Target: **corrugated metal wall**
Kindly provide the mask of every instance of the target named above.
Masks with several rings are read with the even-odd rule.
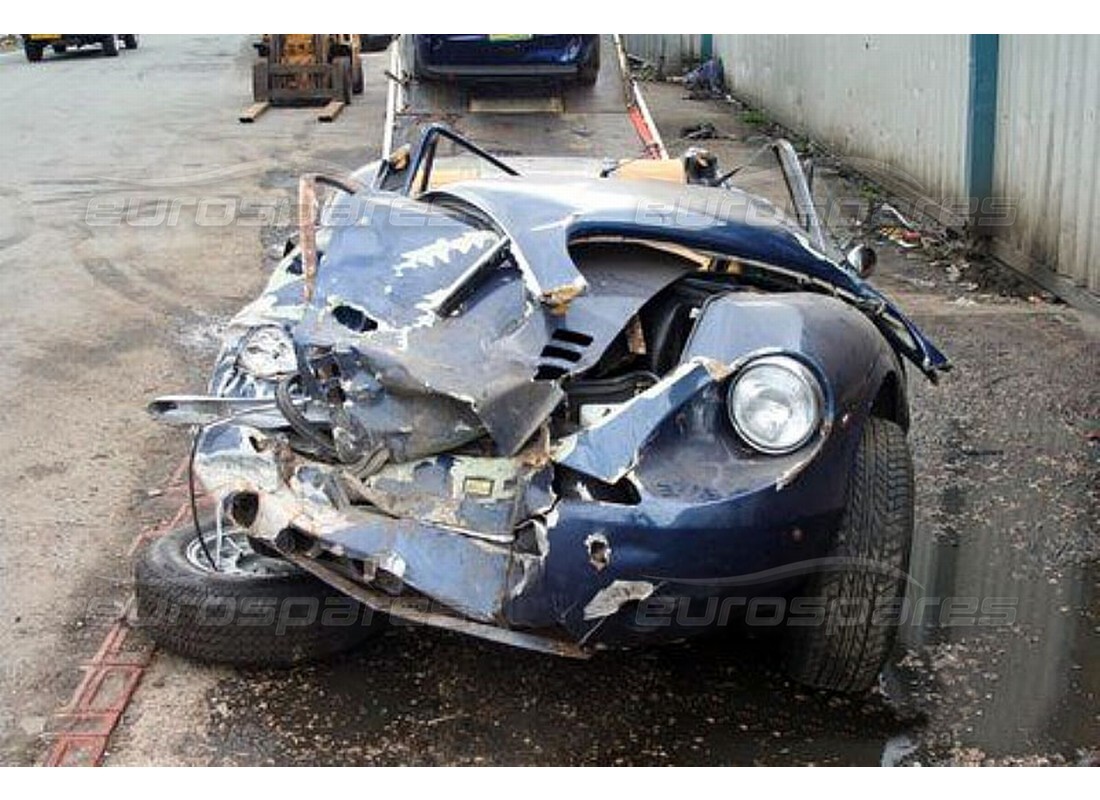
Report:
[[[1100,291],[1100,100],[1100,36],[1037,36],[1005,35],[1000,40],[997,138],[995,150],[994,192],[999,196],[1016,200],[1017,217],[1006,238],[1023,255],[1042,264],[1055,265],[1062,275],[1095,291]]]
[[[794,130],[805,132],[853,160],[872,176],[884,167],[895,183],[915,185],[922,194],[955,208],[965,208],[967,114],[969,95],[969,37],[964,35],[864,36],[718,35],[714,35],[714,52],[723,59],[731,91]],[[1100,36],[1000,36],[993,195],[1015,203],[1015,222],[997,234],[998,253],[1050,267],[1080,286],[1100,290]],[[697,59],[700,45],[698,36],[675,35],[627,37],[644,54],[662,54],[669,65],[678,63],[677,48]]]
[[[965,196],[965,155],[968,36],[859,36],[715,35],[713,51],[723,59],[729,84],[738,96],[762,108],[786,126],[811,134],[841,153],[907,173],[895,177],[908,183],[914,180],[935,198],[955,198]]]
[[[623,43],[628,53],[644,58],[666,75],[675,75],[681,73],[686,67],[699,59],[701,34],[623,34]]]

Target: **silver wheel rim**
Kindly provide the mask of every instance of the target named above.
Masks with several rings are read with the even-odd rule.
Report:
[[[194,567],[202,572],[255,577],[268,577],[295,574],[296,568],[290,563],[256,553],[244,531],[237,527],[225,526],[220,537],[216,529],[202,531],[202,541],[196,536],[189,541],[185,550],[185,558]],[[207,553],[214,559],[213,566]]]

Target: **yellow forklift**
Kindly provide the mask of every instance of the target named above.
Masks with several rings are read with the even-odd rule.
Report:
[[[326,105],[338,114],[343,105],[350,104],[354,95],[363,92],[364,80],[360,52],[360,36],[355,34],[264,34],[262,40],[254,45],[259,56],[253,67],[253,95],[252,120],[270,105]],[[245,113],[240,121],[251,121]]]

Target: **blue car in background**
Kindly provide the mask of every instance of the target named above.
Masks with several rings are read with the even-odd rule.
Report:
[[[415,73],[423,78],[458,79],[542,78],[573,80],[590,85],[596,82],[600,65],[600,38],[598,34],[430,34],[413,36]]]

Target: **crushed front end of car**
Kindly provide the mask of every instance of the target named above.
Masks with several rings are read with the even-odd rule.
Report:
[[[684,637],[703,628],[678,610],[689,604],[788,594],[808,580],[805,566],[827,557],[851,496],[850,483],[870,419],[881,418],[902,432],[908,426],[903,356],[932,376],[948,363],[894,307],[845,265],[827,257],[765,204],[734,189],[570,176],[504,176],[452,182],[431,179],[433,148],[422,147],[411,163],[383,162],[357,186],[335,179],[303,178],[301,235],[258,298],[231,322],[207,395],[163,397],[150,407],[165,422],[197,427],[193,472],[228,520],[263,551],[287,560],[353,598],[387,614],[546,652],[583,657],[596,647]],[[314,225],[320,184],[338,188]]]

